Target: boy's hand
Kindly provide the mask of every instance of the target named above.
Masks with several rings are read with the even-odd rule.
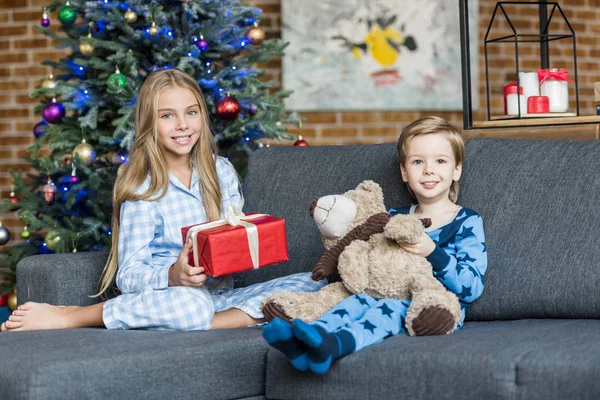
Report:
[[[435,249],[436,245],[434,241],[424,232],[423,232],[421,236],[417,242],[413,243],[404,243],[400,245],[403,249],[413,254],[425,257],[429,256]]]
[[[195,267],[188,264],[188,255],[192,250],[192,242],[190,238],[185,244],[177,259],[176,263],[172,265],[169,271],[169,286],[184,286],[193,288],[202,286],[208,277],[204,273],[203,275],[204,267]]]

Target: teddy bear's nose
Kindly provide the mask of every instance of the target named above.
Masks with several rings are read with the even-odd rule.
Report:
[[[316,198],[311,202],[309,210],[310,216],[313,217],[314,215],[314,211],[317,206],[317,205],[319,198]]]

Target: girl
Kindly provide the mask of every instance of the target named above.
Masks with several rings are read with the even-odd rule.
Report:
[[[192,267],[187,262],[192,243],[181,244],[181,227],[219,219],[230,206],[240,210],[243,202],[237,177],[230,163],[217,155],[217,148],[209,128],[207,108],[200,89],[195,80],[180,70],[168,69],[152,73],[142,85],[136,106],[136,135],[128,163],[121,167],[114,186],[114,208],[112,224],[112,247],[103,275],[100,294],[104,294],[115,279],[122,294],[105,302],[86,307],[60,307],[30,302],[19,306],[1,327],[2,331],[104,326],[111,329],[200,330],[245,327],[262,322],[261,301],[278,290],[317,291],[325,283],[312,281],[310,273],[297,274],[244,288],[233,289],[231,276],[221,279],[207,278],[202,267]]]
[[[447,121],[437,117],[425,117],[412,123],[405,128],[398,141],[398,149],[402,179],[406,184],[410,194],[417,200],[417,204],[390,210],[390,215],[411,214],[421,218],[430,218],[431,224],[418,242],[401,246],[407,251],[427,258],[433,268],[433,275],[450,291],[458,296],[461,306],[462,318],[456,330],[462,326],[466,307],[480,296],[483,290],[483,277],[487,267],[487,258],[482,219],[475,211],[456,204],[465,151],[462,137]],[[405,332],[404,320],[411,300],[383,299],[377,300],[366,294],[359,294],[347,298],[312,324],[296,319],[290,324],[279,318],[275,319],[263,329],[263,335],[269,344],[286,354],[293,366],[300,370],[310,370],[316,373],[325,373],[334,360],[378,342],[389,336]],[[417,335],[442,334],[452,329],[453,321],[450,312],[439,307],[431,307],[422,311],[414,321],[412,327]]]

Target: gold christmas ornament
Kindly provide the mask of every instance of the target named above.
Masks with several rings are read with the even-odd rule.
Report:
[[[17,297],[16,290],[13,290],[13,291],[9,297],[8,299],[8,303],[7,304],[10,310],[12,311],[16,310],[17,306]]]
[[[89,43],[84,41],[80,41],[79,48],[80,53],[84,55],[85,56],[91,56],[95,53],[95,49],[93,45]],[[90,32],[87,37],[90,38],[92,37]]]
[[[130,9],[128,9],[124,15],[125,20],[130,24],[136,22],[138,16],[135,12]]]
[[[259,45],[264,41],[265,37],[265,32],[259,27],[257,23],[254,23],[254,26],[248,30],[247,34],[246,32],[246,37],[250,40],[253,45]]]
[[[47,89],[53,89],[57,86],[57,82],[54,79],[54,77],[52,73],[48,76],[49,77],[42,81],[41,87]]]
[[[152,22],[152,24],[149,30],[150,35],[155,36],[158,32],[159,30],[155,23],[156,22]]]
[[[74,156],[78,156],[85,164],[89,165],[95,159],[96,155],[94,148],[91,145],[87,144],[84,138],[81,143],[74,148],[73,153]]]

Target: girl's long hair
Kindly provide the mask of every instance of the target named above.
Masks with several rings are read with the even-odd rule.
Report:
[[[166,162],[165,149],[159,144],[157,128],[158,100],[161,93],[168,89],[177,88],[190,89],[195,96],[198,103],[203,124],[198,141],[191,150],[190,161],[194,160],[199,176],[200,188],[207,217],[209,221],[218,219],[221,211],[221,193],[216,169],[217,147],[209,126],[208,112],[204,98],[196,81],[179,69],[165,69],[151,73],[141,87],[136,106],[135,119],[135,139],[129,155],[129,161],[120,167],[114,184],[112,226],[112,245],[109,257],[104,269],[99,293],[94,296],[102,296],[114,281],[118,267],[118,249],[121,207],[124,202],[141,200],[157,201],[166,195],[169,184],[169,173]],[[149,175],[151,183],[145,192],[136,194],[136,190],[142,185]]]

